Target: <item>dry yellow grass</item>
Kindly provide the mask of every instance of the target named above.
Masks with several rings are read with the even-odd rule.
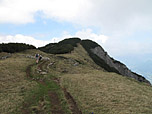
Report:
[[[89,67],[92,66],[96,66],[94,62],[89,58],[86,52],[83,52],[83,57],[88,59],[90,61],[86,62],[86,60],[86,59],[81,58],[80,54],[82,49],[80,46],[74,50],[71,54],[63,55],[62,56],[73,58],[79,60],[83,60],[81,61],[87,63],[83,65],[79,65],[79,68],[75,67],[72,67],[68,73],[64,73],[61,77],[61,85],[67,88],[77,102],[80,108],[83,112],[83,114],[87,114],[93,112],[95,113],[93,114],[152,114],[152,87],[142,83],[140,83],[132,79],[113,73],[106,72],[101,69],[99,71],[98,67]],[[67,68],[65,63],[63,60],[64,67]]]
[[[88,73],[80,74],[68,74],[64,75],[61,79],[62,85],[66,87],[74,97],[77,101],[81,109],[83,110],[84,114],[86,114],[90,112],[94,112],[96,114],[113,114],[111,113],[118,114],[151,114],[152,112],[152,87],[142,84],[137,83],[139,82],[134,81],[113,73],[108,73],[101,71],[95,70],[93,71]]]
[[[25,57],[25,55],[17,53],[18,54],[13,54],[12,57],[4,60],[0,60],[0,113],[3,114],[9,114],[13,112],[14,110],[18,110],[21,105],[24,98],[24,94],[26,94],[26,92],[36,85],[36,83],[28,81],[26,77],[26,73],[25,71],[27,66],[32,63],[36,61],[35,60],[28,58]]]
[[[5,60],[0,60],[0,101],[0,113],[5,114],[10,113],[20,106],[24,99],[24,94],[37,85],[36,83],[31,81],[27,80],[25,70],[28,65],[33,63],[36,61],[30,58],[26,58],[26,56],[34,56],[37,52],[44,56],[50,57],[49,63],[54,63],[48,67],[51,69],[48,69],[52,76],[54,74],[60,76],[60,82],[61,86],[65,87],[69,91],[76,101],[80,109],[82,110],[83,114],[88,114],[92,112],[95,114],[152,114],[152,87],[142,83],[140,83],[132,79],[127,78],[117,74],[105,72],[103,69],[96,65],[93,61],[88,55],[81,45],[77,45],[79,46],[70,54],[64,54],[56,55],[47,54],[37,50],[28,50],[24,52],[14,54],[12,57]],[[67,58],[58,57],[56,56],[62,56]],[[79,63],[76,66],[75,63]]]
[[[64,56],[65,57],[74,59],[79,61],[83,63],[84,66],[85,64],[85,67],[96,68],[97,69],[104,70],[102,68],[95,64],[93,60],[90,58],[88,54],[82,46],[83,45],[78,44],[78,46],[74,48],[74,52],[73,50],[70,54],[59,54],[60,56]]]

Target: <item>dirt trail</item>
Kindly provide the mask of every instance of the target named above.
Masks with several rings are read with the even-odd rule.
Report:
[[[64,114],[64,112],[61,106],[61,102],[56,92],[55,91],[51,91],[51,89],[48,93],[49,99],[50,97],[51,107],[50,106],[52,114]],[[71,95],[70,94],[65,88],[61,88],[61,91],[62,89],[65,95],[65,99],[66,98],[70,107],[70,109],[72,113],[73,114],[82,114],[81,109],[80,111],[75,101]],[[26,102],[28,103],[23,103],[22,113],[25,114],[30,114],[29,110],[31,102]],[[47,65],[48,61],[44,61],[39,64],[37,70],[38,68],[41,72],[46,71],[48,70],[43,68],[45,67],[43,66]],[[33,65],[29,65],[26,70],[26,74],[29,79],[33,80],[31,76],[31,67],[32,67],[36,64],[31,64]],[[44,80],[35,80],[39,83],[45,86],[46,86],[46,84]],[[61,87],[59,81],[59,80],[57,77],[54,81],[54,79],[51,80],[53,81]]]
[[[69,92],[67,92],[67,91],[64,87],[63,89],[64,93],[67,100],[70,105],[71,110],[73,114],[82,114],[81,110],[79,109],[75,101]]]
[[[23,114],[30,114],[30,110],[28,110],[32,102],[23,102],[23,108],[21,110]],[[26,74],[27,78],[32,80],[30,76],[31,68],[31,67],[35,65],[33,64],[32,64],[28,66],[26,70]]]
[[[50,101],[52,105],[51,108],[51,110],[52,114],[64,114],[64,110],[63,112],[61,105],[60,100],[56,92],[52,91],[49,91],[48,94],[49,97],[51,101]],[[42,71],[46,71],[46,69],[43,69],[43,65],[44,67],[47,62],[48,61],[46,61],[42,62],[39,66],[38,64],[38,68]],[[45,83],[44,80],[43,83]]]

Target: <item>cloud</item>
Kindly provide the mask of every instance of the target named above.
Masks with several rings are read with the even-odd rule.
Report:
[[[77,37],[83,39],[89,39],[94,41],[97,42],[102,45],[102,44],[106,43],[106,42],[109,37],[107,36],[106,35],[93,33],[92,29],[91,29],[87,28],[89,29],[84,29],[80,31],[75,32],[77,33],[71,34],[66,31],[63,32],[63,34],[62,38],[68,38]]]
[[[108,32],[115,32],[119,31],[127,33],[133,32],[137,30],[143,30],[152,29],[152,15],[151,10],[152,12],[152,6],[151,8],[152,1],[150,0],[124,0],[126,1],[118,0],[1,0],[0,3],[0,23],[7,23],[20,24],[33,23],[35,20],[35,16],[39,16],[42,18],[48,18],[53,19],[57,21],[63,21],[70,22],[74,24],[78,24],[82,26],[94,26],[98,27],[103,30],[101,31]]]
[[[83,39],[89,39],[97,42],[101,44],[107,43],[105,42],[107,41],[109,37],[107,36],[106,35],[93,33],[94,32],[90,29],[85,29],[87,30],[84,30],[76,32],[75,36],[77,36]]]
[[[18,43],[22,43],[31,44],[37,47],[43,46],[49,43],[50,43],[50,41],[46,41],[38,40],[30,36],[26,36],[19,34],[13,36],[12,35],[0,36],[0,43],[11,43],[9,42]]]
[[[102,44],[105,43],[108,38],[109,37],[101,34],[97,34],[93,33],[91,29],[88,29],[84,30],[78,31],[72,35],[65,31],[63,33],[60,37],[56,37],[52,38],[48,41],[41,40],[37,40],[36,38],[30,36],[26,36],[21,34],[13,35],[15,36],[11,35],[0,35],[0,43],[7,43],[11,42],[24,43],[31,44],[37,47],[40,47],[45,45],[49,43],[55,43],[60,41],[66,38],[78,37],[84,39],[90,39],[94,41],[98,42]]]
[[[130,38],[128,41],[128,37],[124,37],[124,38],[116,36],[110,36],[109,40],[108,38],[106,42],[107,43],[102,44],[102,45],[107,52],[111,55],[115,57],[124,57],[125,59],[125,56],[139,56],[148,54],[152,54],[152,50],[151,47],[152,43],[151,41],[151,37],[147,38],[146,37],[142,37],[142,41],[141,39],[137,37],[136,39]]]
[[[83,40],[84,39],[89,39],[94,41],[100,44],[101,45],[105,43],[106,43],[106,41],[110,38],[108,36],[101,34],[99,34],[93,33],[92,29],[91,29],[87,28],[89,29],[84,29],[76,32],[73,34],[71,34],[67,31],[63,31],[62,35],[59,37],[55,37],[51,39],[51,42],[54,43],[55,41],[55,43],[65,39],[66,38],[71,38],[75,37],[80,38]]]
[[[40,17],[45,18],[57,19],[59,21],[69,21],[74,20],[78,16],[82,9],[80,8],[84,7],[87,8],[85,5],[89,4],[87,0],[49,0],[10,0],[12,1],[5,0],[1,0],[0,3],[0,23],[7,23],[20,24],[24,24],[34,22],[34,16],[37,16],[37,12]]]

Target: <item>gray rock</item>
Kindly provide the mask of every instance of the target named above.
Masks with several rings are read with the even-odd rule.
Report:
[[[141,82],[145,82],[149,84],[150,84],[150,82],[144,78],[144,77],[133,72],[129,69],[124,64],[120,62],[115,60],[108,55],[107,52],[104,51],[102,47],[98,46],[99,47],[96,47],[93,49],[90,50],[100,58],[106,62],[109,66],[114,68],[118,71],[119,71],[120,74],[124,76],[130,77],[136,79],[136,80]]]
[[[39,74],[45,75],[48,73],[46,72],[42,72]]]
[[[75,63],[72,65],[77,66],[79,65],[79,63]]]

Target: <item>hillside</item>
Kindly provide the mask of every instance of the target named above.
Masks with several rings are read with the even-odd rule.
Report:
[[[109,72],[114,72],[121,75],[136,79],[137,81],[146,83],[150,84],[151,83],[142,76],[134,72],[133,72],[122,63],[121,62],[116,60],[109,56],[107,52],[105,52],[103,48],[98,44],[97,43],[90,40],[82,40],[79,38],[70,38],[59,42],[60,43],[53,44],[49,44],[43,47],[41,47],[38,49],[47,53],[54,54],[60,54],[71,53],[77,45],[78,43],[82,45],[83,47],[87,52],[94,62],[102,68]]]
[[[90,56],[88,52],[83,47],[79,42],[77,46],[73,46],[74,50],[70,53],[62,54],[50,54],[37,50],[28,50],[23,52],[11,54],[8,58],[0,59],[0,73],[1,71],[0,80],[0,101],[0,113],[5,114],[28,114],[32,113],[49,114],[88,114],[93,112],[95,114],[151,114],[152,112],[152,88],[149,84],[140,82],[133,78],[126,77],[114,72],[108,72],[105,68],[98,65],[95,62]],[[34,56],[37,53],[42,54],[43,58],[37,65],[35,62]],[[0,56],[7,56],[7,53],[0,53]]]

